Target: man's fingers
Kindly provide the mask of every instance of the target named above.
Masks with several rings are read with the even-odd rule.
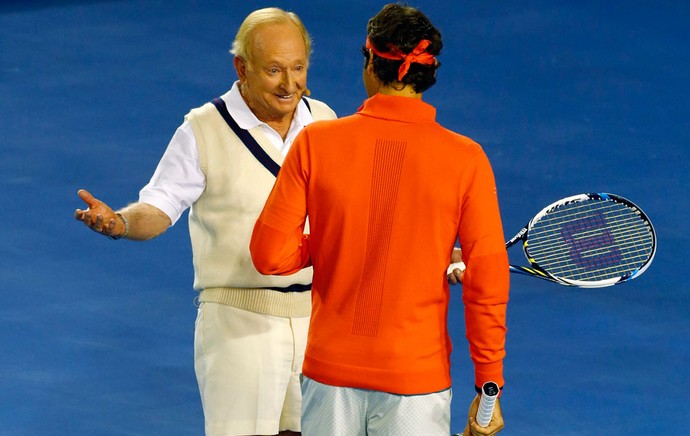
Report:
[[[77,194],[89,207],[90,208],[95,208],[100,203],[92,194],[87,191],[83,189],[80,189]]]
[[[454,247],[451,254],[451,263],[458,263],[462,261],[462,251],[460,248]]]
[[[91,227],[92,223],[92,218],[90,212],[87,210],[82,212],[81,219],[87,226]]]
[[[110,220],[104,230],[106,230],[103,232],[107,235],[111,236],[114,234],[116,225],[116,221],[114,219],[110,219]]]
[[[465,269],[465,264],[462,262],[458,262],[456,263],[452,263],[447,269],[447,277],[450,284],[454,285],[461,282],[463,278]]]
[[[448,281],[451,285],[455,285],[462,282],[462,278],[463,274],[459,269],[455,269],[455,270],[447,275],[447,279]]]
[[[93,224],[94,229],[99,232],[103,232],[104,225],[103,223],[103,219],[102,215],[98,214],[94,223]]]
[[[103,227],[102,221],[103,221],[101,214],[94,215],[88,210],[85,211],[82,211],[80,220],[84,222],[84,224],[90,228],[95,231],[100,232]]]

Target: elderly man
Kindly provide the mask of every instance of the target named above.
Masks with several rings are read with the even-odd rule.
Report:
[[[189,112],[174,135],[149,184],[141,190],[138,201],[116,212],[83,189],[77,194],[89,207],[85,210],[76,209],[75,217],[93,230],[112,239],[146,240],[162,234],[190,207],[189,224],[195,275],[194,288],[199,291],[199,305],[195,333],[195,368],[203,405],[207,435],[254,435],[299,434],[301,398],[299,383],[310,313],[311,269],[286,277],[260,275],[252,264],[248,248],[252,228],[271,190],[283,159],[299,131],[314,120],[335,118],[335,113],[324,103],[307,98],[307,72],[312,41],[297,15],[275,8],[266,8],[251,13],[240,26],[231,50],[238,79],[227,94]]]

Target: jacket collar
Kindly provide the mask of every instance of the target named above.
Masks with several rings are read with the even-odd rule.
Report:
[[[358,114],[372,117],[405,122],[411,122],[415,123],[424,122],[435,122],[436,112],[435,108],[419,99],[404,97],[377,94],[364,101],[358,110]]]

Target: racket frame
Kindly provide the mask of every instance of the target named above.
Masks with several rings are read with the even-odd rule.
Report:
[[[561,199],[545,207],[538,213],[512,238],[506,244],[506,249],[521,241],[524,253],[531,266],[525,266],[509,265],[510,271],[539,278],[567,286],[587,288],[594,288],[610,286],[622,283],[637,277],[643,273],[651,264],[656,252],[657,244],[656,234],[651,221],[641,208],[629,200],[618,195],[607,193],[588,193],[575,195]],[[571,203],[584,201],[591,199],[617,202],[635,210],[648,225],[652,238],[652,251],[645,263],[638,269],[627,275],[596,281],[577,280],[563,278],[549,272],[540,266],[530,254],[528,242],[530,229],[545,216],[554,209]]]

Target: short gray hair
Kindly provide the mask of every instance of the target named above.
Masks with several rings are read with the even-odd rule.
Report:
[[[306,48],[307,60],[311,56],[312,40],[301,20],[295,13],[285,11],[279,8],[271,7],[257,10],[249,14],[241,24],[231,48],[230,53],[247,61],[251,61],[251,56],[250,49],[253,32],[259,27],[266,24],[278,24],[291,23],[297,26],[302,36]]]

